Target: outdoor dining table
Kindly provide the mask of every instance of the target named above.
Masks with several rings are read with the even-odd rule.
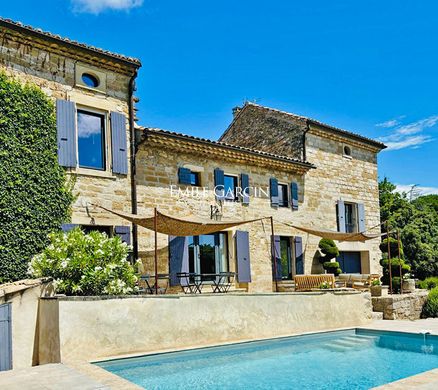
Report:
[[[213,293],[224,293],[228,292],[231,286],[231,282],[230,279],[235,277],[235,272],[222,272],[220,273],[178,273],[177,275],[180,280],[182,289],[183,289],[184,293],[201,294],[202,292],[202,287],[206,281],[211,282],[212,290]]]
[[[170,278],[169,274],[157,274],[157,278],[152,274],[141,275],[140,279],[145,282],[146,286],[146,292],[149,294],[165,294],[167,290],[168,284]],[[166,280],[166,287],[163,287],[155,286],[155,279],[160,280]]]

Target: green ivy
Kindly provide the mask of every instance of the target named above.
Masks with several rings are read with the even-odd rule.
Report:
[[[70,218],[70,207],[74,198],[72,194],[72,183],[68,181],[63,168],[59,166],[57,159],[57,144],[56,121],[54,105],[38,87],[30,84],[22,84],[0,72],[0,283],[20,279],[26,277],[27,265],[31,258],[42,250],[48,244],[48,234],[59,229],[62,223]]]

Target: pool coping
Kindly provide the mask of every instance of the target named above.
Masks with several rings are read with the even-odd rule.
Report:
[[[65,361],[64,364],[73,368],[104,384],[109,384],[111,389],[143,389],[143,388],[117,375],[112,373],[101,367],[97,363],[150,356],[176,352],[192,351],[192,350],[209,348],[263,341],[274,340],[278,340],[286,338],[302,336],[337,332],[342,331],[354,331],[358,330],[407,334],[418,335],[423,333],[414,331],[381,329],[370,324],[361,326],[329,329],[318,331],[304,332],[257,339],[249,339],[204,345],[194,345],[182,348],[174,348],[162,349],[151,351],[110,356],[100,359],[95,359],[91,361]],[[438,388],[438,367],[437,368],[372,388],[375,390],[386,390],[419,389],[430,390]],[[434,332],[429,334],[438,337],[438,332]]]

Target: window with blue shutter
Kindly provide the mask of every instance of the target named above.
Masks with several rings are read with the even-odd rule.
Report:
[[[177,276],[178,273],[184,272],[189,273],[189,258],[188,241],[188,237],[170,236],[168,237],[169,243],[169,266],[170,282],[171,286],[176,286],[186,282],[188,282],[184,279],[180,280]]]
[[[217,167],[214,171],[214,175],[215,193],[217,200],[224,200],[225,196],[224,181],[224,171]]]
[[[179,167],[178,172],[178,180],[179,184],[191,185],[191,170],[187,168],[181,167]]]
[[[278,189],[278,180],[274,178],[271,178],[270,181],[270,192],[271,206],[273,206],[277,207],[279,202]]]
[[[303,246],[302,237],[295,236],[297,237],[294,237],[295,263],[295,270],[296,274],[304,274],[304,263]]]
[[[294,182],[291,182],[290,186],[291,196],[291,202],[292,210],[298,210],[298,183]]]
[[[60,99],[57,99],[56,104],[57,135],[58,149],[58,161],[61,166],[68,167],[77,167],[77,150],[76,127],[76,107],[74,102]]]
[[[62,224],[61,229],[64,232],[68,232],[79,226],[80,225],[74,224]]]
[[[358,228],[359,232],[363,232],[366,231],[365,212],[365,208],[364,204],[360,203],[358,205],[357,203],[358,219]]]
[[[131,230],[130,226],[115,226],[114,231],[114,233],[115,235],[120,237],[122,241],[128,245],[132,244],[131,243]]]
[[[237,281],[240,283],[246,283],[251,282],[250,252],[249,245],[249,233],[246,231],[241,231],[237,230],[235,236],[236,248],[237,270]]]
[[[121,174],[126,175],[128,172],[127,142],[126,125],[126,118],[123,114],[116,112],[111,112],[111,131],[112,153],[112,169],[113,173]]]
[[[345,211],[345,204],[343,200],[339,200],[338,199],[336,208],[337,212],[337,215],[338,231],[341,232],[345,233],[346,231]]]
[[[275,235],[270,237],[272,241],[273,239],[274,247],[273,246],[274,251],[273,256],[274,258],[272,262],[272,269],[273,279],[274,281],[278,281],[282,280],[282,270],[281,253],[281,249],[280,236]]]
[[[241,176],[241,184],[242,200],[242,204],[247,205],[248,205],[250,201],[249,184],[249,176],[246,174],[242,173]]]

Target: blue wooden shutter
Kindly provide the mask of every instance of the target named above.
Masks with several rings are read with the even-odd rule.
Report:
[[[291,200],[292,210],[298,210],[298,184],[295,182],[291,182],[290,186],[291,196]]]
[[[274,245],[274,255],[276,266],[275,268],[274,266],[274,262],[272,262],[272,268],[273,280],[278,280],[276,281],[282,280],[282,270],[281,255],[280,236],[275,235],[270,237],[273,239]]]
[[[303,248],[302,237],[295,236],[297,237],[294,237],[295,263],[295,268],[296,274],[304,274],[304,265],[303,252]]]
[[[76,227],[80,225],[74,224],[62,224],[61,229],[64,232],[68,232],[72,230]]]
[[[0,371],[4,371],[12,369],[12,337],[11,314],[11,303],[0,305]]]
[[[365,209],[364,204],[360,203],[358,205],[357,203],[358,217],[358,224],[359,232],[363,232],[366,230],[365,217]]]
[[[278,206],[279,202],[278,189],[278,180],[274,178],[271,178],[270,181],[270,190],[271,206]]]
[[[189,272],[188,240],[188,237],[169,236],[169,266],[170,282],[171,286],[176,286],[187,281],[184,280],[180,281],[181,280],[177,277],[177,273],[184,272]]]
[[[112,152],[112,169],[113,173],[121,174],[126,175],[128,172],[127,142],[126,127],[126,118],[123,114],[116,112],[111,112],[111,130]]]
[[[237,270],[237,281],[241,283],[246,283],[251,282],[250,252],[249,245],[249,233],[245,231],[241,231],[237,230],[235,236],[236,248]]]
[[[190,185],[191,184],[191,180],[190,176],[191,174],[191,170],[187,168],[180,167],[178,170],[178,180],[179,184],[186,184]]]
[[[217,200],[224,200],[225,196],[224,179],[224,171],[217,167],[214,171],[214,176],[215,192]]]
[[[57,135],[58,149],[58,161],[61,166],[68,167],[76,167],[77,163],[77,150],[76,127],[76,108],[74,102],[60,99],[57,99],[56,104]]]
[[[130,226],[115,226],[114,231],[115,235],[120,237],[122,241],[128,245],[132,244],[131,243],[131,230]]]
[[[242,173],[241,176],[241,182],[242,200],[242,204],[248,205],[250,201],[249,190],[249,176],[246,174]]]
[[[344,200],[338,200],[337,203],[337,213],[338,227],[338,231],[341,232],[345,233],[346,231],[345,211],[345,205],[343,201]]]

